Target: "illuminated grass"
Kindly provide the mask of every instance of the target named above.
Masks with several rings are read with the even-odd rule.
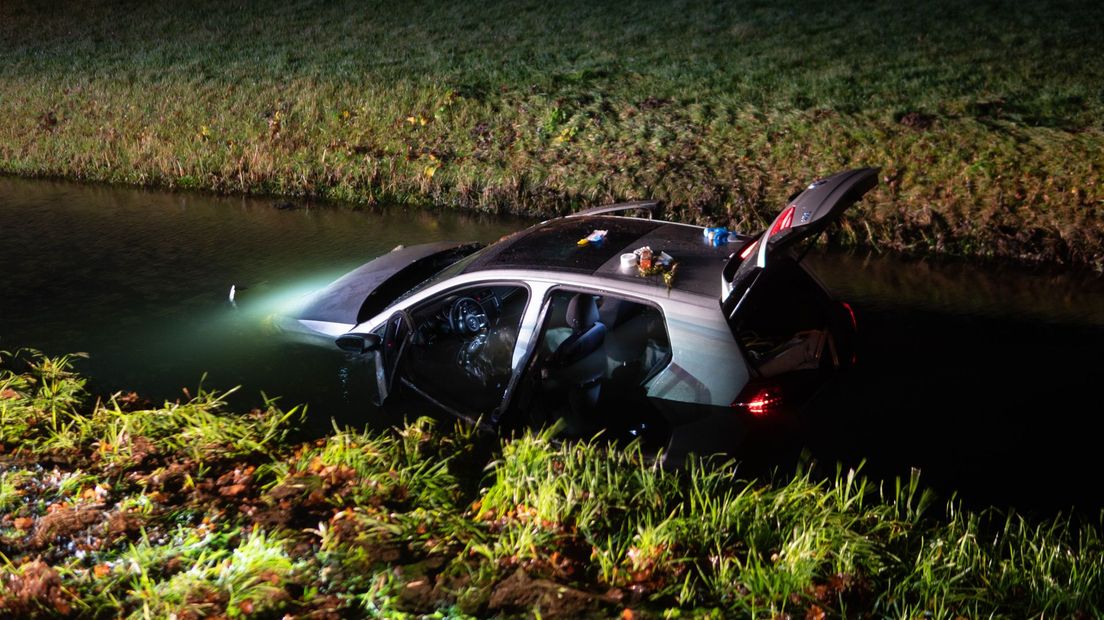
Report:
[[[817,176],[858,164],[883,167],[882,183],[866,206],[848,218],[836,242],[877,248],[1074,262],[1103,267],[1104,234],[1100,231],[1104,66],[1096,27],[1104,18],[1099,2],[1050,0],[1009,7],[949,0],[913,6],[890,2],[832,4],[637,0],[612,4],[501,2],[442,6],[436,3],[260,2],[229,10],[222,3],[67,3],[64,9],[17,2],[0,5],[0,172],[216,191],[318,196],[361,203],[398,201],[541,215],[618,199],[652,197],[667,201],[675,217],[751,229],[762,226],[791,192]]]
[[[488,441],[463,426],[456,433],[425,419],[383,432],[340,431],[311,443],[293,444],[283,439],[289,419],[274,409],[259,426],[273,441],[197,465],[184,445],[161,443],[159,456],[99,452],[99,440],[79,434],[61,449],[37,439],[55,434],[47,424],[18,427],[29,442],[19,450],[6,438],[0,470],[0,543],[8,562],[0,565],[0,615],[62,615],[74,611],[93,617],[185,617],[302,614],[371,615],[390,618],[498,616],[615,617],[632,608],[634,617],[1009,617],[1094,617],[1104,612],[1104,522],[1078,517],[1027,518],[1014,513],[965,511],[957,502],[936,502],[917,478],[880,484],[850,470],[824,480],[803,472],[771,480],[745,480],[733,462],[699,461],[673,472],[647,459],[636,444],[616,449],[603,442],[556,443],[553,430]],[[71,403],[54,412],[77,427],[97,415],[120,415],[117,405],[83,405],[81,381],[64,360],[32,356],[26,373],[0,368],[0,384],[23,386],[0,397],[0,421],[15,424],[11,411],[38,411],[41,420],[50,418],[43,390],[71,394]],[[239,416],[224,412],[204,420],[229,450],[236,440]],[[59,464],[46,475],[31,471],[45,457]],[[187,429],[193,416],[167,417]],[[214,399],[191,406],[218,411]],[[53,373],[55,383],[43,381],[44,368]]]
[[[145,539],[122,555],[120,568],[128,577],[131,588],[129,596],[134,602],[133,618],[165,617],[175,614],[191,614],[202,618],[219,609],[227,609],[233,616],[280,609],[286,604],[287,595],[283,587],[295,567],[284,548],[286,541],[255,529],[235,545],[230,544],[231,535],[209,533],[198,539],[194,531],[180,531],[170,545],[154,545]],[[157,571],[163,571],[168,559],[185,564],[179,571],[165,578],[151,576]],[[165,549],[174,554],[170,558],[161,557]]]

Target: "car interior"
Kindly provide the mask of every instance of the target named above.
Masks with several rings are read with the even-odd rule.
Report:
[[[402,360],[401,376],[423,394],[461,413],[475,415],[492,411],[500,404],[512,374],[512,355],[520,323],[528,298],[528,290],[515,284],[464,289],[416,308],[411,314],[412,333]]]
[[[565,435],[588,438],[600,432],[611,438],[629,440],[640,437],[647,443],[662,444],[667,432],[667,425],[648,401],[644,384],[670,361],[671,349],[661,311],[654,306],[613,296],[558,289],[551,294],[536,348],[512,410],[525,412],[525,425],[540,426],[563,420]]]
[[[733,330],[753,367],[761,378],[768,378],[796,371],[816,371],[825,366],[838,367],[841,362],[837,339],[839,332],[839,310],[838,306],[797,262],[788,258],[778,258],[760,277],[736,320],[732,322]]]

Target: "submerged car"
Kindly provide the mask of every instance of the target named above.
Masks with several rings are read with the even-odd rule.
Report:
[[[751,235],[621,214],[655,210],[656,202],[635,202],[600,207],[544,222],[490,244],[438,243],[399,248],[350,272],[307,300],[294,317],[300,328],[332,338],[335,345],[370,364],[376,404],[421,401],[455,415],[505,429],[538,426],[561,420],[568,436],[589,437],[601,431],[612,437],[639,438],[677,461],[690,452],[730,451],[754,430],[784,423],[784,412],[806,398],[829,374],[852,363],[855,320],[847,305],[834,299],[800,263],[810,242],[877,183],[877,169],[848,170],[814,182],[790,200],[764,232]]]

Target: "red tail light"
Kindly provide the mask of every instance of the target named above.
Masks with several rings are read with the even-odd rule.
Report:
[[[754,241],[746,246],[741,252],[740,255],[741,260],[747,259],[758,245],[758,241]]]
[[[848,312],[853,330],[857,331],[857,322],[855,314],[851,306],[846,302],[841,302],[841,304],[846,310]]]
[[[856,316],[852,307],[846,302],[840,302],[841,306],[847,311],[851,324],[853,333],[858,333]],[[857,353],[853,352],[852,353],[850,362],[852,367],[857,364]]]
[[[764,417],[777,412],[783,404],[783,395],[780,387],[773,385],[749,385],[736,401],[732,403],[732,407],[742,409],[756,417]]]
[[[791,204],[775,222],[770,231],[768,238],[772,237],[779,233],[784,231],[790,228],[795,210],[795,206]]]

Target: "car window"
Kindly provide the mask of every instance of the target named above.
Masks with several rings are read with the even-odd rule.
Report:
[[[649,432],[648,425],[656,423],[644,384],[671,361],[671,347],[663,315],[658,307],[615,296],[556,289],[550,296],[527,379],[527,397],[521,406],[533,409],[524,413],[531,420],[549,422],[562,418],[567,424],[569,435],[589,436],[599,431],[631,436]]]
[[[417,307],[410,314],[413,325],[411,336],[402,360],[402,377],[422,393],[456,411],[473,417],[493,412],[501,403],[507,385],[512,375],[512,358],[520,324],[529,296],[528,289],[518,285],[482,285],[450,292]]]

